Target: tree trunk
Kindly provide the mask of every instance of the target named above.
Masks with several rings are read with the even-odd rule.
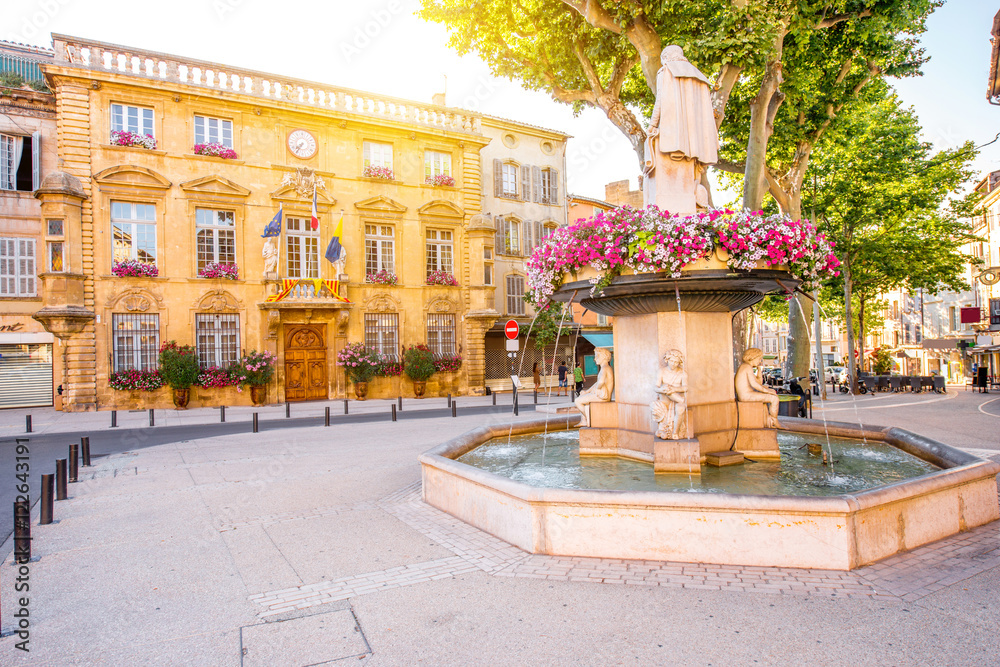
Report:
[[[848,372],[850,377],[851,389],[851,393],[855,394],[856,366],[854,355],[855,343],[853,328],[852,295],[852,286],[849,262],[845,260],[843,267],[844,271],[845,325],[846,323],[848,354]]]
[[[751,103],[749,138],[747,147],[746,168],[744,176],[744,208],[751,210],[760,210],[768,186],[766,175],[766,154],[768,141],[773,131],[774,118],[784,98],[784,94],[779,90],[782,82],[782,49],[785,30],[780,29],[774,45],[774,53],[767,63],[764,76],[759,90]]]
[[[810,365],[810,343],[809,322],[811,314],[811,309],[807,309],[804,303],[806,296],[796,294],[789,302],[788,366],[788,370],[792,377],[808,377]]]
[[[859,299],[858,326],[859,330],[858,341],[859,354],[858,352],[859,367],[861,370],[865,370],[865,322],[864,318],[865,310],[865,299]]]
[[[827,396],[825,384],[825,376],[824,361],[822,355],[822,326],[818,301],[818,293],[815,289],[812,294],[813,298],[813,311],[814,333],[816,361],[817,381],[820,391],[820,400],[827,400]]]
[[[741,363],[743,355],[748,347],[748,335],[750,331],[750,318],[748,309],[744,309],[735,314],[732,321],[733,349],[733,353],[734,373]]]

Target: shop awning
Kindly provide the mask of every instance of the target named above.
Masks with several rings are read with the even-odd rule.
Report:
[[[973,342],[975,339],[968,337],[962,338],[951,338],[929,339],[924,339],[921,344],[924,349],[957,349],[959,341]]]
[[[613,349],[613,334],[609,333],[582,333],[583,337],[595,346],[595,347]]]
[[[916,359],[917,355],[910,350],[904,349],[900,349],[893,355],[897,358],[907,358]]]

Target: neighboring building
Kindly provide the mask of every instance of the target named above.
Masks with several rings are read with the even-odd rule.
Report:
[[[575,348],[576,357],[583,360],[583,369],[588,378],[595,378],[599,370],[594,358],[595,347],[613,346],[612,326],[614,318],[588,311],[578,304],[573,304],[574,321],[581,327],[581,333]],[[569,195],[569,223],[571,224],[587,219],[616,207],[609,202],[577,195]],[[613,185],[625,182],[627,190],[627,181],[606,185],[606,190]]]
[[[643,191],[640,189],[630,191],[628,179],[605,184],[605,200],[614,207],[625,206],[629,206],[635,209],[641,209],[645,208],[643,201]]]
[[[461,371],[434,375],[429,392],[482,392],[485,378],[484,334],[502,312],[494,302],[495,281],[515,272],[492,257],[497,230],[482,214],[483,186],[480,151],[497,134],[520,126],[493,119],[487,131],[479,114],[55,34],[55,61],[44,69],[58,108],[59,172],[48,173],[37,193],[43,212],[25,210],[37,235],[40,220],[61,221],[65,258],[61,271],[40,275],[48,329],[67,339],[56,366],[65,365],[64,410],[170,405],[167,389],[150,394],[110,390],[107,379],[116,369],[155,369],[158,347],[168,339],[197,346],[202,366],[225,366],[249,350],[268,350],[277,355],[277,375],[267,391],[270,402],[345,397],[349,389],[335,356],[348,342],[362,342],[398,359],[403,346],[426,343],[440,356],[463,355]],[[554,183],[562,184],[563,135],[523,129],[519,137],[547,159],[518,156],[519,164],[555,167]],[[565,220],[561,184],[541,216],[515,207],[495,208],[489,212],[554,225]],[[275,270],[265,273],[263,229],[281,207],[284,215]],[[246,403],[248,392],[207,388],[193,392],[192,405]],[[342,217],[346,263],[340,276],[323,255]],[[396,377],[375,379],[369,396],[412,395],[412,382]],[[120,277],[112,271],[127,261],[156,265],[156,277]],[[233,264],[240,268],[237,280],[199,277],[210,264]],[[217,143],[236,152],[235,160],[195,153],[196,144]],[[426,277],[435,270],[454,274],[459,287],[426,285]],[[128,146],[115,131],[150,135],[149,147]],[[370,281],[379,272],[399,280],[395,287]],[[319,227],[309,223],[314,199]]]
[[[973,363],[987,366],[994,377],[1000,376],[1000,171],[994,171],[983,179],[975,188],[983,197],[977,206],[978,214],[973,221],[973,231],[980,239],[973,242],[967,252],[982,261],[979,267],[969,266],[968,279],[973,288],[973,298],[969,309],[963,310],[963,321],[970,323],[976,335],[975,346],[970,352]]]
[[[66,348],[33,317],[43,305],[41,277],[62,270],[70,249],[64,242],[65,234],[60,220],[43,220],[41,205],[35,196],[44,178],[56,168],[56,99],[44,86],[41,64],[52,59],[52,51],[0,42],[0,145],[0,408],[11,407],[61,405],[57,388],[61,381],[61,366],[54,364]]]
[[[518,320],[522,333],[522,349],[518,363],[522,384],[530,389],[533,363],[551,365],[553,356],[572,356],[573,342],[564,337],[546,351],[535,349],[533,341],[524,342],[536,312],[524,301],[526,281],[524,260],[554,229],[567,224],[566,167],[566,134],[526,124],[483,115],[481,122],[482,132],[490,142],[481,152],[484,191],[483,212],[492,220],[494,231],[493,241],[484,247],[484,281],[496,287],[493,307],[500,317],[485,337],[486,363],[486,384],[494,390],[508,390],[511,385],[511,374],[503,330],[506,319]]]
[[[568,221],[570,225],[593,217],[602,212],[615,208],[615,205],[608,202],[579,195],[570,194],[567,198],[568,200]]]

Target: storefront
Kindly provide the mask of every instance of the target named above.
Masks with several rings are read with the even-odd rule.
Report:
[[[53,406],[53,357],[54,337],[46,332],[28,332],[22,333],[18,330],[24,327],[24,323],[0,323],[0,408]]]

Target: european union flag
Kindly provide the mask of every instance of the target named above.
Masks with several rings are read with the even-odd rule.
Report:
[[[332,263],[335,263],[341,258],[342,248],[341,240],[342,232],[343,214],[342,214],[324,256]]]
[[[279,210],[272,220],[267,224],[261,237],[264,238],[275,237],[280,236],[282,223],[283,209],[283,204],[279,204]]]

